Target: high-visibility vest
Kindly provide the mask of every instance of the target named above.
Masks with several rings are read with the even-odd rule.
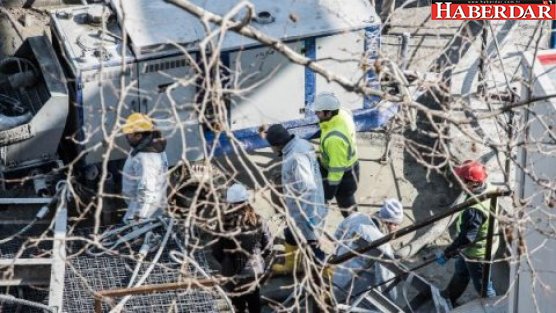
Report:
[[[323,166],[328,172],[328,183],[332,185],[339,184],[345,172],[351,169],[358,159],[357,155],[356,136],[356,130],[352,115],[344,110],[340,110],[338,114],[333,117],[328,121],[320,123],[321,132],[320,141],[320,148],[322,155],[321,162]]]
[[[490,212],[490,207],[491,199],[487,199],[479,203],[478,203],[466,209],[467,210],[472,208],[477,210],[482,213],[485,218],[478,232],[475,242],[471,243],[468,247],[464,248],[461,252],[467,257],[475,259],[484,259],[486,253],[486,249],[488,229],[489,219],[494,217],[494,225],[492,249],[492,255],[497,251],[499,242],[498,237],[498,223],[495,217],[492,216]],[[459,214],[456,226],[458,234],[461,230],[463,219],[464,210]],[[492,188],[487,188],[486,191],[492,191]],[[466,200],[470,199],[472,196],[468,196]]]

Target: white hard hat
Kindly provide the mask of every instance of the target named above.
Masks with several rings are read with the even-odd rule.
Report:
[[[248,201],[249,197],[249,194],[245,186],[239,183],[234,184],[228,188],[226,196],[226,202],[229,203],[239,203]]]
[[[393,199],[388,199],[384,201],[383,205],[378,213],[378,217],[383,221],[399,225],[403,222],[403,205],[397,199],[391,198]]]
[[[324,92],[319,94],[318,94],[315,99],[313,106],[313,111],[330,111],[339,110],[341,106],[340,102],[333,92]]]

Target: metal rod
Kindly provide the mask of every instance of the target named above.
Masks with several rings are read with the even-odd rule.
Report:
[[[170,283],[149,285],[145,285],[137,287],[113,289],[114,290],[105,290],[95,293],[94,306],[95,313],[102,313],[102,300],[105,298],[120,297],[129,295],[133,295],[149,293],[171,291],[179,289],[190,288],[210,287],[229,280],[224,278],[215,278],[213,279],[188,279],[184,281],[176,283]]]
[[[507,134],[508,142],[507,147],[508,151],[506,156],[504,168],[504,181],[507,187],[510,187],[510,175],[512,156],[512,148],[513,130],[514,112],[510,110],[509,117]]]
[[[402,33],[401,42],[401,48],[400,52],[401,68],[403,70],[407,70],[408,64],[409,44],[410,40],[410,36],[411,36],[409,32],[404,32]]]
[[[496,190],[498,191],[489,192],[469,199],[448,209],[441,213],[434,215],[420,223],[408,226],[374,241],[367,246],[361,247],[353,251],[351,251],[333,258],[328,261],[329,264],[339,264],[368,251],[376,248],[388,242],[431,224],[458,212],[462,211],[470,206],[480,203],[485,200],[502,196],[507,196],[511,194],[511,190]]]
[[[497,207],[498,203],[497,198],[492,198],[490,202],[490,215],[488,221],[488,226],[486,242],[485,261],[483,269],[482,278],[481,297],[486,298],[487,296],[487,285],[490,280],[490,273],[492,262],[492,249],[494,230],[495,222],[497,211]]]
[[[478,67],[479,71],[478,76],[478,83],[477,92],[481,95],[485,95],[486,87],[486,82],[485,67],[487,56],[487,51],[488,31],[486,25],[487,21],[482,21],[483,25],[481,41],[481,54]]]
[[[0,198],[0,203],[1,205],[20,204],[47,204],[51,202],[53,198]]]

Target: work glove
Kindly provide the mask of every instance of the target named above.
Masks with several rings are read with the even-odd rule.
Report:
[[[440,265],[445,265],[447,263],[447,259],[444,253],[439,251],[439,252],[436,253],[436,263],[438,263]]]

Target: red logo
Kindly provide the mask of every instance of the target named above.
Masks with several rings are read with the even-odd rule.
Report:
[[[550,0],[467,0],[440,1],[433,0],[432,7],[431,16],[433,20],[556,20],[556,1]]]

